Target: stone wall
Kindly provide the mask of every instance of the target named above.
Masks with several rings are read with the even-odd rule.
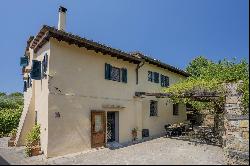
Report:
[[[226,85],[228,92],[226,96],[225,110],[224,114],[225,119],[224,123],[225,131],[223,137],[223,146],[227,163],[228,164],[232,165],[239,164],[248,164],[249,162],[249,116],[247,115],[243,115],[243,109],[241,106],[241,102],[240,102],[242,94],[240,94],[237,90],[237,88],[238,84],[234,84],[232,83]]]

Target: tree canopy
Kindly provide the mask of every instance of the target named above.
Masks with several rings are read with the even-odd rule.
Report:
[[[230,61],[225,59],[217,62],[212,61],[200,56],[196,58],[190,62],[186,69],[191,75],[190,77],[184,80],[165,89],[165,92],[170,93],[172,97],[171,97],[174,102],[181,102],[188,103],[195,107],[196,109],[200,110],[205,108],[206,109],[214,108],[215,105],[222,106],[223,98],[225,91],[224,86],[223,88],[223,83],[232,82],[237,82],[241,80],[243,81],[243,85],[238,88],[239,91],[243,93],[242,105],[247,109],[249,102],[249,68],[248,70],[249,65],[246,60],[242,60],[238,62],[234,59]],[[217,101],[213,102],[203,102],[195,101],[189,98],[182,98],[183,94],[190,93],[195,91],[210,92],[215,92],[220,95]]]

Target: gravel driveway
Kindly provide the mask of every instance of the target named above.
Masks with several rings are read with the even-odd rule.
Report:
[[[10,164],[105,164],[103,165],[112,164],[122,164],[126,165],[135,164],[143,164],[147,165],[152,164],[165,164],[178,165],[176,164],[185,165],[189,164],[196,165],[219,165],[224,164],[224,158],[222,149],[219,147],[208,145],[196,145],[187,141],[184,141],[161,137],[156,139],[118,149],[112,150],[105,148],[97,150],[95,149],[85,152],[63,156],[64,157],[51,158],[47,159],[43,156],[38,156],[27,158],[24,157],[24,147],[12,148],[8,148],[6,142],[8,138],[0,138],[0,164],[6,164],[6,162]]]

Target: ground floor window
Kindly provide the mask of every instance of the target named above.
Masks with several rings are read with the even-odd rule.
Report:
[[[159,102],[152,100],[150,102],[150,116],[157,116],[158,115],[157,104]]]

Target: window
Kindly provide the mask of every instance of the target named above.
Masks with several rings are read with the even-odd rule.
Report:
[[[154,81],[155,83],[159,83],[159,73],[155,72],[154,73]]]
[[[168,87],[169,85],[169,77],[167,76],[161,75],[161,86],[164,87]]]
[[[111,72],[111,78],[113,81],[117,81],[120,82],[120,69],[115,67],[112,67]]]
[[[148,81],[152,82],[159,83],[159,73],[150,71],[148,71]]]
[[[150,116],[157,116],[158,114],[157,105],[157,101],[155,101],[151,100],[150,103]]]
[[[125,68],[120,68],[114,67],[109,64],[105,63],[105,79],[110,80],[121,82],[127,83],[127,69]]]
[[[153,80],[153,75],[152,71],[148,71],[148,81],[152,82]]]
[[[179,105],[180,104],[173,104],[173,115],[179,115],[179,107],[178,109]]]

